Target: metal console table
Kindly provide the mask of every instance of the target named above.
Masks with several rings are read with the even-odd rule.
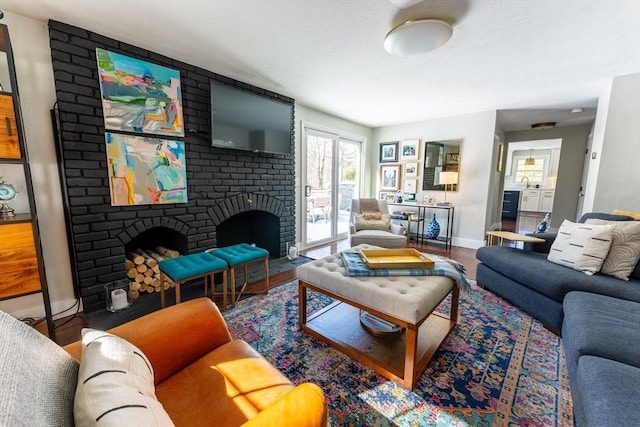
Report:
[[[421,203],[389,203],[388,206],[396,206],[416,208],[417,209],[418,219],[416,226],[416,242],[423,244],[425,240],[430,241],[437,241],[445,244],[445,250],[450,250],[452,245],[453,227],[455,208],[453,205],[446,206],[419,204]],[[427,215],[427,211],[432,209],[447,210],[447,221],[446,228],[441,227],[445,232],[444,236],[441,235],[436,238],[432,239],[425,237],[425,223],[429,222]],[[409,229],[407,233],[411,233]]]

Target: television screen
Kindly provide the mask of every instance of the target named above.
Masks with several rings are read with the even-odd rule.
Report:
[[[234,87],[217,82],[211,80],[212,146],[217,147],[272,153],[291,154],[293,105],[273,99],[262,96]]]

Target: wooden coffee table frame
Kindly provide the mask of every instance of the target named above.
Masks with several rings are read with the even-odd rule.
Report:
[[[457,323],[459,296],[459,288],[455,286],[418,323],[413,324],[391,316],[359,303],[334,294],[307,282],[299,279],[299,325],[304,331],[337,349],[353,359],[409,390],[413,389],[435,353]],[[405,331],[401,336],[389,337],[376,337],[366,332],[359,322],[360,309],[403,327]],[[338,301],[308,316],[307,311],[307,294],[309,290],[323,294]],[[450,312],[448,317],[433,310],[450,294],[452,295]]]

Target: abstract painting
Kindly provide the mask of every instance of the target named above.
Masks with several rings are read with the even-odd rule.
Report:
[[[179,71],[97,48],[96,53],[102,98],[103,112],[106,130],[112,130],[175,136],[184,136],[180,75]]]
[[[112,206],[183,203],[187,203],[186,168],[185,147],[184,142],[180,141],[142,137],[106,132],[105,135]]]

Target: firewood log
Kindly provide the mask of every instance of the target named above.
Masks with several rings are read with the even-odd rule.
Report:
[[[135,267],[135,265],[132,260],[126,259],[125,262],[125,269],[128,270],[129,270]]]
[[[127,271],[127,277],[131,279],[135,278],[137,276],[138,272],[136,268],[132,268]]]
[[[127,252],[126,255],[128,259],[132,261],[135,265],[139,265],[144,263],[144,257],[135,253],[131,252]]]
[[[144,259],[144,263],[149,266],[152,267],[156,265],[157,265],[157,261],[152,258],[145,250],[139,248],[132,251],[138,255],[142,256]]]
[[[179,256],[179,252],[174,250],[168,249],[162,246],[156,246],[155,249],[156,252],[169,258],[175,258]]]
[[[145,251],[150,257],[159,262],[165,259],[167,258],[153,250],[149,249],[145,250]]]

